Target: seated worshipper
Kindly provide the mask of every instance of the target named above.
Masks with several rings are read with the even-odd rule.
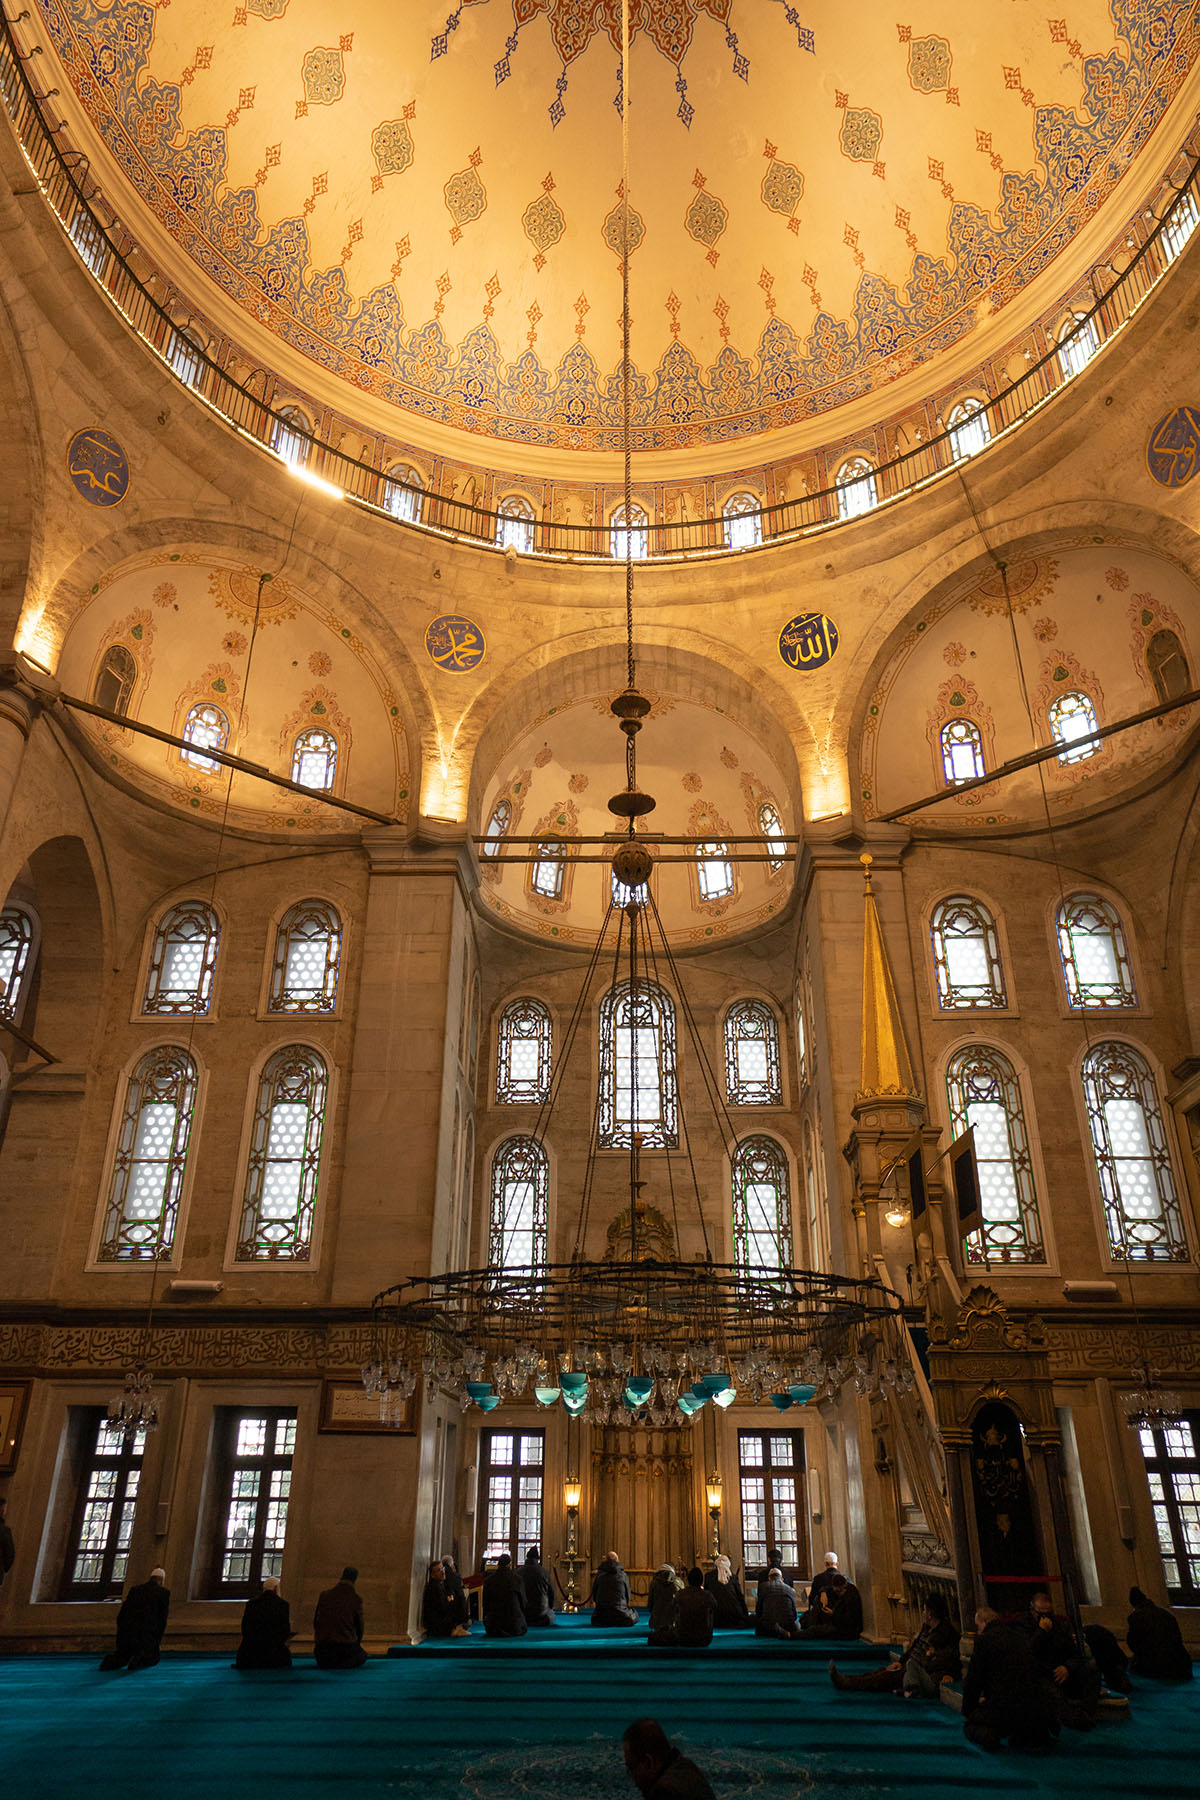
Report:
[[[694,1567],[689,1572],[687,1585],[673,1595],[671,1620],[667,1626],[651,1633],[648,1642],[655,1646],[706,1647],[711,1644],[717,1609],[716,1599],[707,1586],[702,1571]]]
[[[606,1553],[594,1577],[590,1597],[594,1609],[591,1624],[596,1627],[628,1627],[638,1624],[638,1614],[631,1604],[631,1591],[628,1577],[614,1549]]]
[[[554,1606],[554,1592],[550,1574],[542,1565],[538,1548],[532,1546],[527,1552],[522,1573],[527,1625],[532,1628],[552,1627],[556,1625]]]
[[[773,1567],[769,1572],[756,1614],[755,1635],[792,1640],[800,1635],[794,1589],[784,1582],[781,1568]]]
[[[1192,1660],[1183,1642],[1178,1623],[1170,1610],[1153,1602],[1139,1587],[1132,1587],[1129,1593],[1130,1611],[1125,1638],[1132,1658],[1132,1670],[1135,1675],[1158,1680],[1184,1680],[1193,1678]]]
[[[831,1681],[839,1691],[902,1693],[909,1697],[936,1698],[940,1686],[956,1680],[961,1673],[958,1629],[950,1622],[947,1601],[941,1594],[931,1593],[925,1602],[920,1629],[898,1659],[884,1667],[857,1675],[842,1675],[833,1660],[828,1664]]]
[[[686,1583],[681,1583],[672,1565],[664,1561],[651,1579],[649,1591],[649,1623],[651,1634],[671,1629],[674,1613],[674,1599]]]
[[[485,1634],[494,1637],[516,1637],[525,1635],[527,1630],[525,1590],[521,1576],[513,1570],[511,1556],[506,1552],[498,1558],[496,1568],[484,1581],[482,1592],[482,1609]]]
[[[290,1606],[279,1594],[279,1577],[268,1576],[263,1578],[261,1593],[246,1603],[241,1622],[241,1640],[236,1656],[235,1666],[241,1670],[264,1669],[291,1669],[292,1659],[288,1643],[293,1634],[290,1622]]]
[[[455,1607],[456,1615],[455,1623],[451,1632],[452,1637],[470,1636],[470,1608],[464,1584],[453,1557],[447,1554],[441,1558],[447,1591]]]
[[[856,1639],[861,1635],[863,1623],[862,1602],[857,1588],[839,1572],[835,1572],[830,1582],[821,1589],[816,1604],[810,1606],[801,1623],[801,1628],[806,1635],[845,1641]]]
[[[771,1571],[777,1569],[782,1572],[782,1554],[776,1549],[772,1548],[769,1552],[766,1570],[757,1583],[755,1615],[755,1621],[760,1616],[762,1599],[766,1591]]]
[[[1074,1729],[1089,1730],[1096,1724],[1101,1683],[1099,1672],[1082,1651],[1073,1629],[1067,1620],[1055,1615],[1049,1593],[1039,1589],[1032,1596],[1028,1613],[1022,1623],[1031,1636],[1034,1661],[1042,1680],[1054,1687],[1062,1721]]]
[[[810,1610],[818,1605],[821,1594],[830,1588],[835,1576],[839,1573],[837,1552],[827,1551],[824,1557],[823,1570],[814,1577],[809,1590],[808,1605]]]
[[[650,1718],[640,1718],[631,1723],[623,1733],[623,1752],[626,1769],[631,1780],[645,1800],[715,1800],[713,1789],[696,1765],[671,1744],[659,1723]]]
[[[436,1560],[430,1567],[422,1598],[421,1621],[426,1638],[443,1639],[452,1637],[460,1618],[460,1609],[447,1579],[444,1564]]]
[[[132,1672],[158,1664],[160,1648],[169,1612],[170,1592],[165,1586],[165,1570],[157,1566],[146,1581],[131,1588],[123,1600],[116,1619],[116,1644],[114,1650],[104,1657],[99,1667],[106,1671],[127,1668]]]
[[[368,1660],[361,1643],[364,1631],[363,1605],[354,1585],[359,1574],[356,1567],[347,1565],[337,1583],[319,1595],[314,1615],[314,1657],[319,1668],[331,1670],[360,1668]]]
[[[1037,1674],[1030,1633],[1018,1623],[1005,1621],[991,1608],[981,1608],[976,1615],[977,1636],[964,1681],[963,1698],[964,1733],[968,1740],[987,1750],[998,1750],[1006,1737],[1013,1748],[1044,1747],[1059,1736],[1057,1712],[1051,1692]]]
[[[1103,1687],[1111,1693],[1129,1694],[1132,1689],[1129,1673],[1129,1659],[1122,1650],[1116,1636],[1104,1626],[1088,1625],[1083,1628],[1084,1642],[1099,1671]]]
[[[730,1558],[725,1555],[717,1555],[714,1568],[704,1577],[704,1585],[713,1596],[716,1603],[716,1623],[719,1628],[727,1630],[749,1629],[750,1621],[747,1605],[739,1582],[732,1569]]]

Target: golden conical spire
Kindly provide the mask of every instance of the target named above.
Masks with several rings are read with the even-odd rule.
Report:
[[[900,1016],[894,981],[884,942],[870,875],[872,856],[864,852],[859,859],[865,871],[865,911],[860,1088],[858,1098],[895,1097],[920,1098]]]

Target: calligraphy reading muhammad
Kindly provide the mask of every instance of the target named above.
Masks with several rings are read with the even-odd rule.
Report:
[[[458,615],[442,615],[431,622],[425,632],[425,644],[428,655],[439,668],[451,672],[467,672],[478,666],[487,651],[483,630],[471,620]]]
[[[67,455],[68,473],[73,485],[84,500],[97,507],[108,508],[118,505],[128,492],[130,474],[128,460],[120,443],[109,432],[97,427],[91,427],[76,433],[70,442]]]
[[[1200,410],[1187,406],[1179,406],[1163,417],[1151,433],[1147,447],[1147,464],[1151,475],[1158,484],[1175,490],[1187,484],[1200,468]]]

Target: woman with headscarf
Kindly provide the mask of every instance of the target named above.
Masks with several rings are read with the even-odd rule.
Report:
[[[524,1590],[526,1622],[529,1627],[553,1627],[556,1623],[553,1603],[554,1596],[551,1578],[541,1562],[539,1549],[535,1546],[528,1550],[522,1572]]]
[[[675,1597],[683,1586],[670,1562],[663,1562],[653,1576],[649,1588],[649,1626],[651,1632],[667,1631],[672,1626]]]
[[[521,1577],[513,1569],[511,1556],[505,1552],[498,1559],[496,1569],[485,1578],[482,1591],[482,1608],[485,1633],[489,1636],[512,1637],[525,1635],[527,1628],[525,1608],[525,1592]]]
[[[716,1606],[716,1626],[721,1629],[732,1630],[748,1629],[750,1624],[748,1609],[739,1581],[733,1572],[730,1558],[722,1553],[716,1557],[714,1568],[704,1577],[704,1586],[713,1596]]]

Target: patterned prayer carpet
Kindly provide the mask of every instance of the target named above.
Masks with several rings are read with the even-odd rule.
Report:
[[[24,1800],[279,1800],[352,1791],[357,1800],[572,1800],[572,1796],[633,1800],[619,1750],[621,1729],[638,1714],[654,1715],[705,1770],[720,1800],[875,1800],[958,1800],[969,1795],[1090,1800],[1196,1795],[1200,1737],[1200,1681],[1181,1689],[1138,1684],[1126,1720],[1105,1720],[1088,1736],[1066,1731],[1058,1747],[1044,1753],[987,1755],[964,1742],[960,1718],[943,1705],[834,1693],[822,1657],[789,1654],[790,1646],[757,1646],[741,1633],[719,1638],[711,1658],[647,1652],[641,1635],[593,1634],[611,1653],[591,1654],[572,1634],[532,1636],[501,1655],[484,1655],[474,1638],[456,1659],[425,1646],[400,1657],[374,1658],[357,1673],[324,1673],[300,1655],[293,1671],[240,1675],[223,1656],[167,1655],[156,1668],[135,1675],[99,1673],[94,1656],[0,1658],[0,1740],[5,1793]]]

